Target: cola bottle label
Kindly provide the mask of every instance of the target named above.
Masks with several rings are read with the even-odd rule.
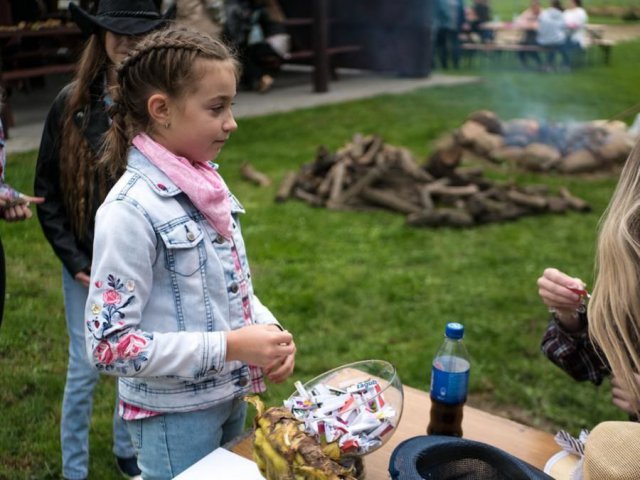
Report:
[[[461,359],[456,360],[466,363],[466,368],[462,365],[455,369],[458,371],[446,371],[441,368],[436,358],[432,369],[430,393],[432,398],[443,403],[450,404],[465,403],[467,395],[469,376],[469,363]]]

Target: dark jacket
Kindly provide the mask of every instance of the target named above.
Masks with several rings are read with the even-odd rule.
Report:
[[[99,189],[95,188],[95,194],[90,206],[90,222],[79,239],[73,232],[64,202],[64,195],[60,181],[60,155],[63,114],[72,83],[63,88],[52,104],[45,123],[37,161],[34,189],[35,195],[45,197],[45,202],[37,206],[38,217],[44,233],[56,254],[70,273],[74,275],[81,271],[89,271],[91,264],[95,214],[101,202]],[[102,137],[109,127],[109,121],[103,97],[102,79],[92,89],[90,104],[75,113],[74,120],[77,127],[81,129],[90,146],[96,154],[96,161],[102,142]]]

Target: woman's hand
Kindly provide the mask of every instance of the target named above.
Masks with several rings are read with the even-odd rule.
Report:
[[[572,290],[584,290],[585,284],[579,278],[571,277],[564,273],[554,268],[546,268],[537,282],[540,297],[549,310],[555,312],[557,318],[568,331],[578,331],[581,327],[575,311],[581,306],[581,295]]]
[[[612,403],[619,408],[628,413],[633,415],[637,414],[639,406],[635,403],[632,395],[624,389],[621,383],[613,376],[611,380],[612,388]],[[640,385],[640,375],[634,374],[635,382]]]

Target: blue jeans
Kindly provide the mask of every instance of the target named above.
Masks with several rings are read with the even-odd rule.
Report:
[[[235,399],[207,409],[180,413],[168,413],[140,420],[126,421],[137,451],[138,465],[142,471],[142,477],[146,480],[170,480],[215,449],[237,436],[243,431],[246,414],[246,403],[241,399]]]
[[[67,374],[62,406],[61,425],[62,467],[64,477],[70,479],[82,479],[88,477],[89,449],[89,432],[92,409],[94,389],[99,379],[99,374],[90,364],[86,352],[84,310],[89,290],[76,281],[68,271],[63,267],[63,286],[67,327],[69,338]],[[117,414],[117,392],[113,423],[114,455],[127,458],[134,456],[135,452],[124,421]]]

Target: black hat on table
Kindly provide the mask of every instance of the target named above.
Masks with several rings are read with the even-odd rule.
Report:
[[[152,0],[100,0],[95,16],[90,14],[75,4],[70,2],[69,10],[74,21],[86,36],[96,34],[101,28],[119,35],[140,35],[156,29],[162,26],[175,16],[175,8],[170,8],[164,15],[160,13]]]
[[[402,442],[393,450],[389,464],[389,472],[393,480],[418,480],[422,479],[457,480],[551,480],[554,478],[531,465],[496,447],[479,442],[457,437],[434,435],[412,437]]]

